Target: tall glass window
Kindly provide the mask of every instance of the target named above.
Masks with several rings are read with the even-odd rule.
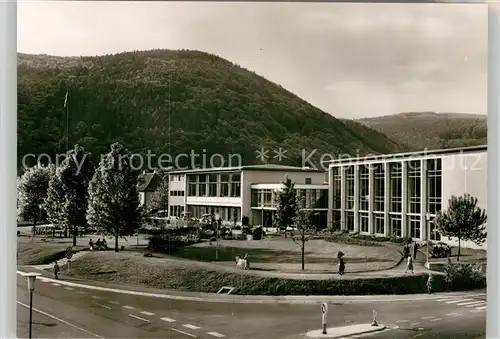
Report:
[[[219,196],[222,197],[228,197],[229,195],[229,182],[230,182],[229,178],[229,174],[221,174],[220,177],[220,181],[221,181],[220,185],[220,189]]]
[[[241,193],[241,175],[239,174],[232,174],[231,177],[231,197],[240,197]]]
[[[402,237],[402,219],[401,215],[391,215],[390,217],[391,235],[394,237]]]
[[[390,175],[391,205],[390,212],[402,213],[402,163],[391,163],[389,167],[390,167]]]
[[[378,234],[382,235],[385,234],[384,214],[374,214],[374,219],[375,233]]]
[[[209,192],[208,196],[212,197],[216,197],[217,195],[217,175],[215,174],[211,174],[208,176],[209,184]]]
[[[332,169],[333,171],[333,200],[332,204],[333,209],[341,210],[341,186],[342,185],[341,178],[341,167],[337,167]]]
[[[346,210],[353,210],[354,208],[355,192],[354,186],[355,178],[355,173],[354,166],[350,166],[345,169],[346,181],[346,197],[345,206]]]
[[[341,211],[335,210],[337,211],[333,211],[332,216],[332,223],[331,227],[335,230],[340,230],[341,228]]]
[[[207,195],[207,175],[205,174],[201,174],[199,175],[198,176],[198,196],[203,197]]]
[[[385,191],[385,172],[383,164],[374,165],[374,211],[384,211]]]
[[[442,164],[441,159],[431,159],[427,161],[427,192],[428,198],[427,205],[428,211],[431,215],[435,215],[441,210],[442,190]]]
[[[368,211],[369,209],[369,177],[370,173],[369,170],[369,165],[360,165],[359,170],[359,202],[360,200],[359,209],[362,211]]]
[[[408,176],[408,183],[407,187],[408,197],[408,213],[421,213],[421,170],[420,161],[409,161],[407,170]]]
[[[366,212],[361,212],[359,213],[360,223],[359,221],[360,227],[360,232],[364,233],[368,233],[369,231],[369,214]]]
[[[420,239],[421,231],[421,223],[420,216],[408,216],[408,222],[410,233],[410,237]]]
[[[197,194],[197,176],[195,175],[189,175],[187,179],[188,181],[188,196],[196,196]]]
[[[354,231],[354,212],[345,212],[345,218],[346,226],[347,230],[351,232]]]

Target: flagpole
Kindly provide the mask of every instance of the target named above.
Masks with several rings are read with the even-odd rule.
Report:
[[[69,90],[67,90],[66,97],[66,102],[65,100],[66,106],[66,143],[67,153],[69,153]]]

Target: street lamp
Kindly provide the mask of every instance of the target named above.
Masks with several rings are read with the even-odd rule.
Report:
[[[219,213],[215,213],[216,229],[216,261],[218,261],[218,257],[219,243],[219,225],[221,221],[220,219],[220,215]]]
[[[28,289],[30,294],[29,313],[29,338],[31,339],[32,337],[32,314],[33,294],[35,289],[35,285],[36,277],[42,274],[38,273],[27,273],[25,276],[27,277]]]
[[[425,215],[426,221],[426,240],[427,238],[426,245],[426,262],[425,267],[428,269],[430,269],[429,257],[429,253],[430,229],[430,214],[428,211]]]

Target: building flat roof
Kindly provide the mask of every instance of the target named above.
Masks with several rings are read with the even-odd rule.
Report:
[[[170,170],[169,174],[178,174],[201,173],[220,172],[243,171],[264,171],[303,172],[323,173],[323,171],[310,168],[306,167],[301,167],[281,165],[271,164],[264,164],[262,165],[247,165],[235,167],[225,167],[205,168],[185,170],[171,171]]]
[[[356,162],[370,161],[379,160],[390,160],[401,159],[417,157],[434,156],[465,153],[483,152],[487,152],[487,145],[477,145],[479,146],[474,146],[458,148],[440,149],[431,150],[425,149],[422,151],[407,152],[390,154],[370,155],[355,157],[340,157],[337,159],[326,161],[323,163],[332,165],[336,164]]]

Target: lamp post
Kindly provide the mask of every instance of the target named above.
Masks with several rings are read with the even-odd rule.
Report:
[[[428,269],[430,269],[429,256],[429,250],[430,232],[430,213],[427,212],[425,215],[426,221],[426,262],[425,267]]]
[[[220,217],[219,213],[215,213],[216,231],[216,261],[218,261],[218,257],[219,243],[219,229]]]
[[[35,285],[36,277],[42,274],[38,273],[28,273],[26,274],[28,285],[28,289],[30,294],[29,313],[29,338],[31,339],[32,337],[32,314],[33,294],[35,289]]]

